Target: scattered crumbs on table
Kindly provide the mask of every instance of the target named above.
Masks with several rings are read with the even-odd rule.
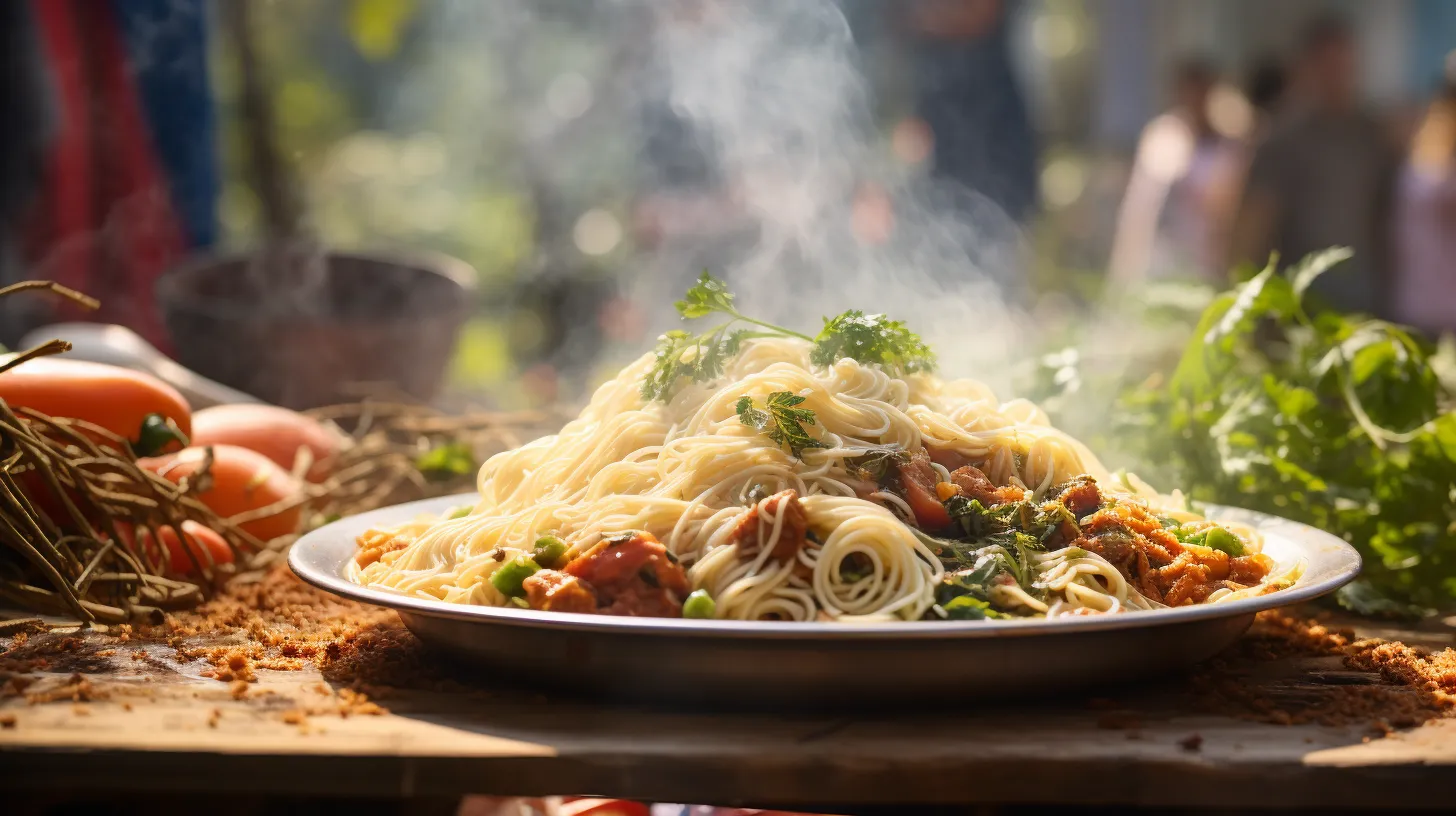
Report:
[[[32,705],[69,700],[74,703],[89,702],[107,699],[110,693],[94,685],[90,679],[80,674],[72,674],[64,683],[53,688],[26,694],[27,702]]]

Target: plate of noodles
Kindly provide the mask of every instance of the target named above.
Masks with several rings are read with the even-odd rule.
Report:
[[[500,676],[614,695],[686,702],[826,702],[891,696],[909,682],[971,692],[1114,680],[1188,665],[1223,649],[1248,627],[1256,612],[1329,594],[1359,574],[1359,556],[1348,544],[1324,532],[1267,515],[1221,507],[1194,508],[1177,493],[1163,494],[1130,474],[1108,472],[1086,446],[1050,425],[1045,414],[1024,399],[1001,402],[979,381],[941,377],[932,351],[900,322],[854,310],[826,320],[818,335],[800,334],[741,315],[724,285],[705,274],[677,307],[686,320],[712,323],[705,332],[676,331],[597,390],[582,412],[559,432],[490,458],[479,471],[477,493],[392,507],[335,522],[302,538],[289,561],[303,579],[340,595],[393,608],[424,642],[485,664]]]

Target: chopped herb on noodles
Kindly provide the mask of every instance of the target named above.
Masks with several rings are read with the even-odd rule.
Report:
[[[1297,578],[1299,567],[1277,571],[1252,530],[1209,522],[1131,477],[1113,478],[1081,443],[1049,425],[1043,412],[1023,400],[1002,404],[976,380],[939,378],[930,349],[902,323],[855,310],[827,320],[814,338],[741,315],[725,285],[705,274],[678,307],[685,319],[723,318],[700,334],[677,330],[599,389],[581,414],[558,433],[489,459],[478,474],[481,501],[469,514],[367,532],[349,574],[361,584],[453,602],[579,613],[768,620],[969,620],[1096,614],[1221,601],[1280,589]]]

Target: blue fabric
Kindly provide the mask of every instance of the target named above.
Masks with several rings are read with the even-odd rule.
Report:
[[[1444,70],[1445,59],[1456,44],[1456,4],[1446,0],[1417,0],[1413,9],[1412,44],[1409,54],[1412,89],[1417,97],[1433,92],[1440,84]]]
[[[209,35],[206,0],[113,0],[113,8],[125,43],[131,67],[158,161],[168,180],[174,207],[191,248],[208,247],[217,241],[219,180],[217,119],[208,68]]]

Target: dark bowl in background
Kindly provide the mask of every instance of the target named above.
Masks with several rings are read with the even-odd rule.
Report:
[[[302,409],[357,399],[359,384],[385,384],[424,403],[438,395],[462,325],[473,308],[475,273],[465,262],[433,254],[327,252],[306,256],[313,263],[303,264],[303,256],[245,254],[189,259],[158,281],[157,296],[178,362],[200,374],[275,404]],[[304,271],[293,274],[279,271],[290,265]]]

